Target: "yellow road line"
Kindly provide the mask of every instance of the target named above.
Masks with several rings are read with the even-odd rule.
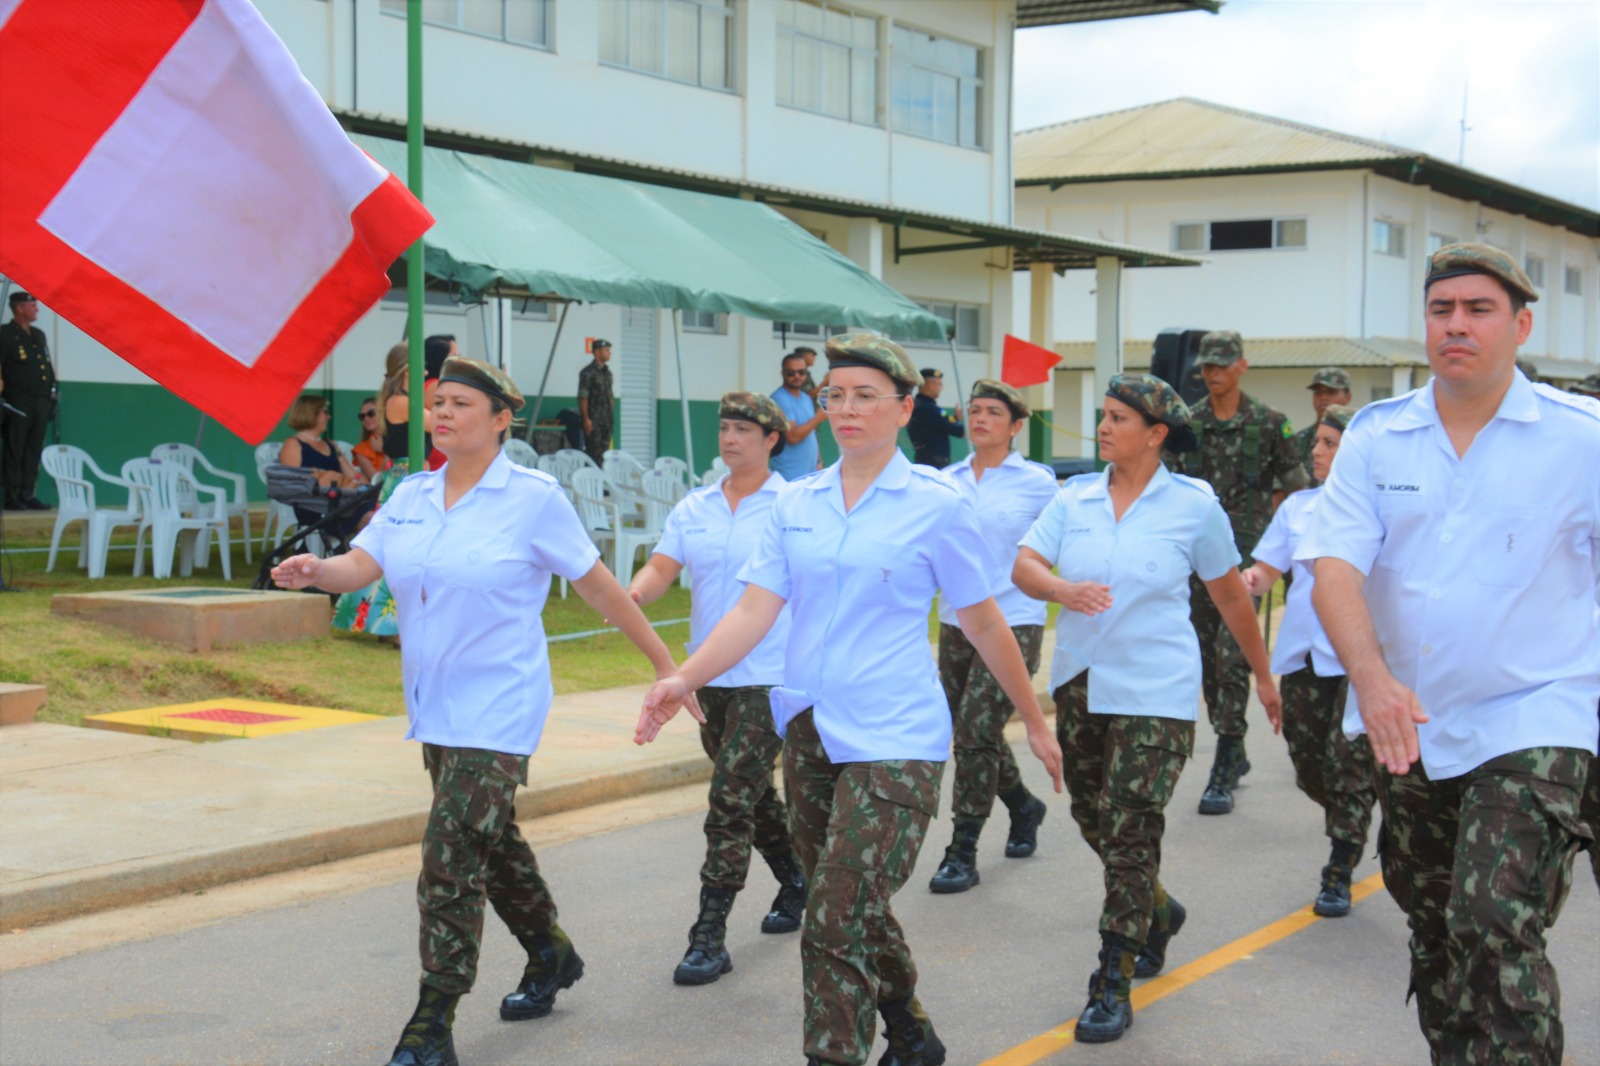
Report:
[[[1258,930],[1223,946],[1177,969],[1136,986],[1131,996],[1133,1008],[1137,1011],[1214,973],[1251,954],[1323,920],[1314,914],[1309,906]],[[1074,1042],[1074,1018],[1047,1032],[1013,1047],[985,1061],[981,1066],[1033,1066]],[[1382,888],[1382,874],[1375,874],[1352,886],[1352,902],[1358,902]]]

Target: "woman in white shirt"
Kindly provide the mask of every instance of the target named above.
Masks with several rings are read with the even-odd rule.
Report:
[[[1313,908],[1320,917],[1342,917],[1350,911],[1352,874],[1366,843],[1376,792],[1375,765],[1364,733],[1348,741],[1343,727],[1348,686],[1345,672],[1313,608],[1314,571],[1307,561],[1296,561],[1295,554],[1310,524],[1344,430],[1355,411],[1347,406],[1329,406],[1315,429],[1312,459],[1318,486],[1291,494],[1279,508],[1253,553],[1254,563],[1241,573],[1252,596],[1264,596],[1284,571],[1293,571],[1271,661],[1279,676],[1284,708],[1283,729],[1300,789],[1325,810],[1325,831],[1331,842],[1331,852]]]
[[[980,882],[976,861],[977,842],[998,795],[1010,812],[1010,831],[1004,852],[1009,859],[1032,856],[1047,807],[1025,787],[1003,730],[1015,709],[963,633],[955,610],[942,597],[939,606],[939,672],[953,720],[955,777],[952,802],[953,838],[928,886],[933,893],[962,893]],[[1011,446],[1031,414],[1018,390],[1000,381],[980,378],[973,386],[966,416],[973,452],[942,471],[974,505],[986,543],[1001,566],[1014,558],[1018,542],[1059,489],[1050,469],[1027,460]],[[1012,630],[1031,676],[1038,666],[1047,608],[1012,585],[1008,571],[993,595]]]
[[[772,783],[773,767],[783,743],[773,724],[769,691],[783,680],[783,654],[788,631],[787,613],[745,659],[698,691],[704,722],[700,731],[703,746],[714,765],[705,820],[706,856],[701,869],[700,912],[689,933],[689,948],[674,973],[675,984],[711,984],[733,968],[725,943],[726,923],[736,894],[744,887],[753,843],[779,881],[779,892],[760,927],[763,933],[797,932],[805,905],[806,885],[790,843],[783,804]],[[641,605],[658,599],[687,567],[692,583],[691,631],[687,651],[694,652],[744,593],[738,576],[764,532],[783,477],[769,469],[769,458],[782,450],[789,421],[770,397],[743,391],[724,394],[719,407],[719,454],[729,470],[715,485],[695,490],[673,508],[651,558],[630,583],[629,594]]]
[[[1207,483],[1167,471],[1160,461],[1162,447],[1181,453],[1196,446],[1186,405],[1166,382],[1146,374],[1118,374],[1110,381],[1097,440],[1106,471],[1070,478],[1022,541],[1012,580],[1030,596],[1060,603],[1051,683],[1073,817],[1106,870],[1099,965],[1090,977],[1090,997],[1076,1025],[1077,1041],[1116,1041],[1132,1023],[1131,979],[1161,972],[1168,942],[1185,920],[1185,910],[1161,887],[1158,871],[1165,810],[1193,746],[1202,671],[1199,644],[1190,620],[1189,574],[1198,574],[1251,665],[1263,706],[1276,727],[1280,705],[1251,600],[1236,569],[1239,557],[1227,517]]]
[[[474,985],[486,897],[529,954],[522,981],[501,1003],[502,1020],[547,1016],[557,993],[583,976],[583,963],[557,921],[557,907],[515,822],[514,793],[526,781],[528,758],[537,747],[553,695],[541,615],[553,573],[567,578],[589,604],[617,625],[665,677],[675,668],[670,653],[632,600],[603,565],[579,518],[554,478],[510,464],[499,447],[522,396],[502,370],[455,355],[446,361],[433,398],[435,444],[449,459],[441,469],[406,477],[347,554],[328,559],[298,554],[272,570],[279,587],[348,592],[386,576],[398,607],[404,692],[412,737],[420,741],[434,792],[418,885],[423,973],[418,1004],[395,1049],[390,1066],[447,1066],[456,1062],[451,1031],[458,999]]]
[[[832,467],[790,483],[781,491],[761,543],[740,576],[749,585],[738,604],[675,675],[657,683],[646,697],[637,739],[647,743],[692,692],[742,659],[770,631],[786,602],[792,615],[783,682],[771,694],[775,723],[784,737],[784,781],[792,838],[809,885],[802,941],[804,1048],[809,1062],[860,1065],[872,1050],[876,1011],[884,1016],[889,1049],[881,1063],[943,1063],[946,1053],[916,995],[917,971],[889,901],[909,876],[937,805],[943,765],[949,754],[951,719],[930,653],[926,620],[936,592],[943,590],[971,641],[1019,709],[1033,749],[1059,785],[1060,751],[1045,724],[1014,637],[991,594],[1001,581],[971,506],[939,472],[909,463],[896,444],[921,376],[900,346],[886,338],[861,332],[828,340],[829,386],[820,394],[842,457]]]

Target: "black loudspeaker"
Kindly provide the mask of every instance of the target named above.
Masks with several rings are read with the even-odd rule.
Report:
[[[1208,394],[1200,374],[1197,359],[1200,340],[1210,330],[1200,329],[1168,328],[1159,332],[1154,342],[1151,360],[1151,373],[1164,380],[1176,390],[1185,402],[1192,405]]]

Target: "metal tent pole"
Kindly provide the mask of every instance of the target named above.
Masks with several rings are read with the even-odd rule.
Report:
[[[524,429],[525,437],[531,444],[533,427],[537,424],[549,377],[567,314],[571,305],[571,301],[563,302],[557,329],[555,333],[534,406]]]
[[[691,478],[698,473],[694,458],[691,429],[689,401],[684,387],[683,366],[679,325],[679,313],[674,309],[671,314],[674,330],[674,341],[676,356],[678,384],[679,388],[686,459],[691,473]]]
[[[424,414],[424,300],[425,296],[424,241],[420,236],[409,251],[407,265],[408,302],[409,408],[409,463],[413,471],[423,470],[426,464]],[[407,0],[407,100],[408,188],[419,201],[423,201],[423,23],[422,0]]]

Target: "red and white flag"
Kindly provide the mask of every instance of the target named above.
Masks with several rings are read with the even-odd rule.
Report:
[[[433,221],[406,187],[352,144],[286,49],[248,0],[0,0],[0,270],[102,344],[251,443],[262,441],[336,342],[388,289],[386,269]]]

